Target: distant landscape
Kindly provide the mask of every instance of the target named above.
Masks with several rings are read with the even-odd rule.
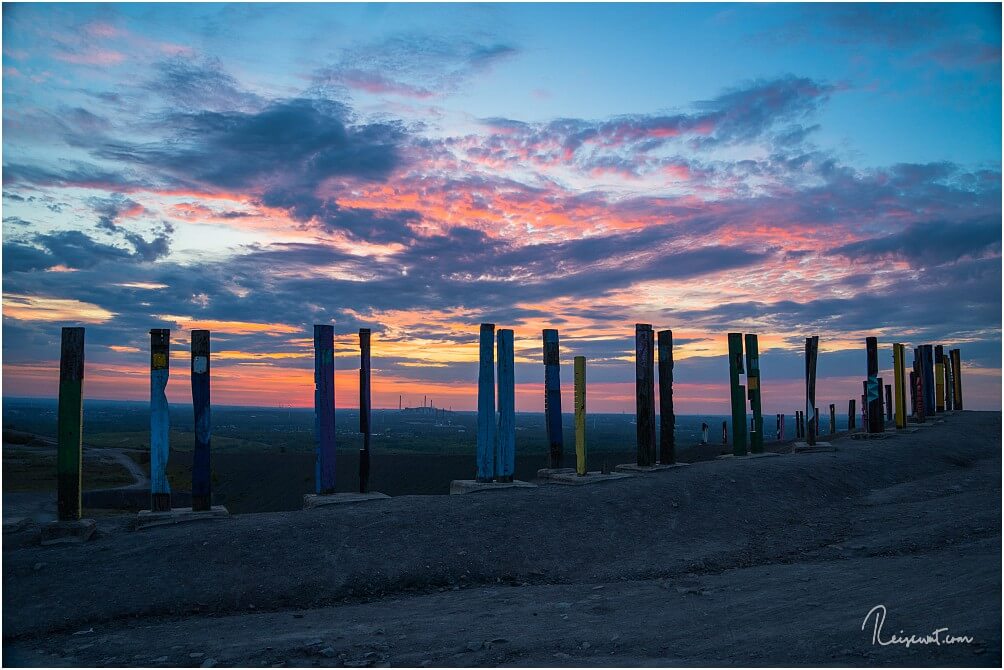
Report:
[[[302,507],[302,495],[314,491],[314,420],[311,408],[213,407],[212,476],[215,497],[233,513],[294,510]],[[447,494],[451,480],[469,478],[474,474],[477,414],[473,412],[452,412],[420,407],[402,410],[374,410],[373,420],[371,489],[394,495]],[[54,453],[51,448],[56,435],[57,402],[51,399],[5,398],[3,404],[5,491],[54,491]],[[149,473],[149,408],[147,403],[93,400],[85,402],[84,417],[84,466],[85,491],[130,483],[131,478],[111,461],[87,456],[107,449],[120,451]],[[596,470],[635,460],[636,427],[633,414],[590,414],[587,423],[589,468]],[[677,451],[680,461],[707,460],[724,452],[721,442],[722,415],[677,416]],[[190,491],[194,420],[190,406],[171,405],[171,455],[168,468],[169,480],[175,494]],[[543,413],[517,413],[516,478],[533,481],[538,469],[546,466],[547,444]],[[358,486],[358,452],[362,445],[356,408],[336,411],[338,445],[337,484],[340,491],[355,491]],[[574,438],[573,415],[564,414],[564,466],[574,466]],[[764,417],[768,448],[776,439],[775,416]],[[708,446],[699,445],[702,421],[710,426]],[[786,439],[794,438],[794,418],[786,418]],[[838,429],[846,428],[846,417],[838,416]],[[34,448],[30,436],[43,438]],[[828,417],[822,426],[828,432]]]

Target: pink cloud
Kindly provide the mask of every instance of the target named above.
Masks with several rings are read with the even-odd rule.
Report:
[[[125,55],[119,52],[112,50],[94,48],[79,52],[58,52],[53,55],[54,58],[69,63],[79,65],[99,65],[106,66],[119,64],[125,60]]]

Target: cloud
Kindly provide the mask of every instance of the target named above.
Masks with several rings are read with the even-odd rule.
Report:
[[[515,47],[502,43],[485,43],[463,38],[454,39],[418,34],[405,34],[368,44],[359,44],[343,49],[337,62],[315,73],[315,84],[319,87],[339,86],[374,94],[389,94],[420,99],[446,95],[454,92],[471,79],[517,53]]]
[[[917,268],[938,266],[988,254],[1001,254],[1001,223],[999,218],[984,217],[976,220],[961,222],[942,221],[915,223],[900,232],[880,237],[862,240],[836,248],[833,253],[854,260],[869,262],[892,259],[906,262]]]
[[[144,88],[161,96],[171,105],[184,110],[191,110],[222,112],[231,111],[255,111],[264,104],[259,96],[242,89],[234,77],[225,71],[219,59],[209,58],[199,61],[189,58],[178,57],[155,64],[155,77],[145,84]]]

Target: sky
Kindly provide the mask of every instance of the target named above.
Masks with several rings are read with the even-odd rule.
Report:
[[[821,407],[859,397],[866,372],[865,337],[878,336],[884,380],[892,381],[892,342],[961,348],[966,409],[1001,409],[1001,8],[1000,4],[3,4],[3,395],[55,397],[61,326],[86,326],[85,394],[90,398],[143,400],[149,393],[149,329],[172,329],[171,402],[190,403],[189,331],[212,330],[214,403],[306,407],[313,403],[312,326],[335,324],[338,407],[357,407],[358,328],[373,329],[373,407],[423,404],[475,410],[480,322],[515,331],[517,411],[543,410],[542,328],[560,330],[564,409],[571,411],[572,357],[586,356],[589,411],[634,411],[634,324],[673,330],[677,413],[728,413],[727,332],[758,333],[764,413],[791,413],[804,404],[804,340],[820,336],[817,401]]]

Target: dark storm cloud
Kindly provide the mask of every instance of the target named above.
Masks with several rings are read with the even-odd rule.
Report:
[[[100,263],[109,261],[116,262],[128,261],[133,259],[133,255],[123,249],[95,241],[81,231],[72,230],[36,235],[34,239],[36,243],[42,246],[55,260],[55,264],[61,264],[73,269],[83,269],[92,267]]]
[[[5,279],[9,273],[29,272],[48,268],[56,264],[53,256],[45,251],[33,246],[13,241],[3,242],[3,263]]]
[[[967,257],[978,257],[988,253],[1001,253],[1001,222],[998,218],[984,218],[958,223],[941,221],[935,222],[916,223],[897,233],[887,236],[863,240],[839,247],[832,252],[853,260],[873,261],[891,259],[909,262],[913,267],[927,267],[951,263]]]

